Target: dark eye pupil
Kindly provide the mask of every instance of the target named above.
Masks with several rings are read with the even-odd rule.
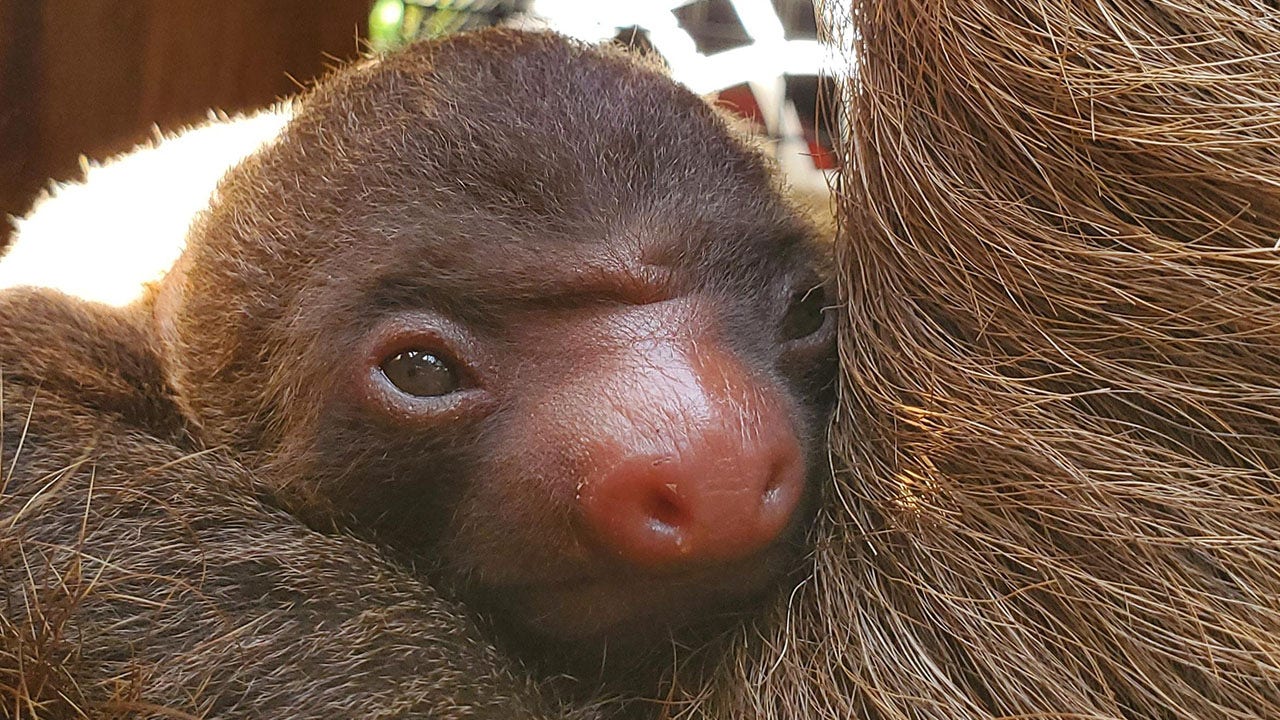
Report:
[[[783,321],[782,332],[783,337],[788,340],[806,337],[816,332],[823,327],[825,320],[824,311],[826,304],[825,296],[821,286],[806,291],[797,293],[792,297],[792,301],[787,314]]]
[[[420,397],[430,397],[446,395],[456,391],[459,385],[456,373],[442,359],[428,352],[419,350],[409,350],[398,354],[383,362],[380,368],[385,376],[400,390],[409,395]]]

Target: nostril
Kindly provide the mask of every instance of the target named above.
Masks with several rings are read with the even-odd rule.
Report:
[[[681,565],[722,562],[747,557],[770,546],[790,523],[805,487],[806,468],[794,438],[780,432],[776,438],[724,452],[713,435],[695,452],[667,457],[659,461],[643,456],[620,459],[605,472],[586,480],[580,498],[582,517],[593,543],[619,560],[644,567],[673,568]]]
[[[624,406],[627,414],[584,449],[591,461],[588,476],[582,477],[577,509],[586,546],[613,560],[662,571],[738,561],[768,550],[790,527],[807,485],[805,454],[780,398],[749,381],[738,364],[700,358],[687,384],[625,387],[636,394]],[[659,379],[669,380],[670,367]]]
[[[677,489],[673,484],[662,484],[650,494],[645,512],[650,519],[654,530],[667,533],[677,533],[683,521],[683,512],[678,501]]]
[[[786,461],[781,461],[775,463],[770,469],[768,474],[766,483],[761,494],[761,500],[762,504],[771,504],[778,499],[785,482],[784,476],[786,472]]]

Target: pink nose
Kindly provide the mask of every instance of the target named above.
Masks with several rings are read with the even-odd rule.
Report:
[[[635,416],[617,426],[637,432],[660,427],[664,441],[632,437],[603,438],[592,454],[599,473],[585,478],[578,498],[584,522],[605,551],[623,561],[650,569],[667,569],[746,558],[772,544],[788,526],[804,492],[806,477],[805,459],[787,414],[773,392],[762,392],[737,363],[720,360],[680,373],[664,372],[627,385],[626,396],[615,402]]]

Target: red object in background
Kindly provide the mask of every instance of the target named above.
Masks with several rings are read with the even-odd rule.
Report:
[[[744,83],[721,90],[716,97],[715,104],[728,109],[738,115],[753,122],[762,129],[766,126],[763,112],[748,84]]]
[[[762,130],[766,127],[763,111],[749,85],[744,83],[724,89],[717,94],[715,104],[725,108],[756,125]],[[831,170],[837,168],[837,161],[833,150],[822,143],[816,130],[816,117],[806,117],[802,112],[801,117],[804,139],[808,147],[810,156],[817,170]]]

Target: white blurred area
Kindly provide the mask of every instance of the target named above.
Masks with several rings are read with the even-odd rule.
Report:
[[[787,39],[783,24],[771,0],[727,0],[751,43],[712,54],[699,53],[693,38],[680,24],[674,11],[690,4],[690,0],[640,0],[633,2],[604,2],[597,0],[533,0],[529,14],[552,29],[592,43],[610,39],[626,28],[641,28],[666,62],[674,79],[705,96],[746,82],[762,112],[767,137],[776,138],[774,154],[793,189],[803,193],[827,194],[829,185],[827,175],[814,167],[797,109],[786,97],[786,76],[832,76],[846,65],[831,47],[816,40]],[[827,9],[835,17],[850,17],[841,13],[844,7],[851,7],[851,0],[835,0]]]
[[[217,183],[230,167],[275,138],[290,118],[287,108],[279,107],[248,116],[230,117],[211,115],[208,122],[170,135],[159,135],[150,143],[102,163],[83,161],[83,179],[52,185],[27,215],[15,221],[15,232],[10,249],[0,260],[0,289],[22,285],[47,287],[97,302],[123,307],[138,297],[149,283],[160,279],[182,251],[186,232],[193,218],[207,206]]]
[[[783,26],[770,0],[728,0],[751,40],[750,44],[709,55],[699,53],[692,38],[679,24],[673,10],[689,4],[689,0],[643,0],[635,2],[601,2],[593,0],[533,0],[530,14],[545,20],[548,26],[568,35],[593,42],[611,39],[622,29],[632,27],[644,28],[656,49],[663,55],[676,79],[700,94],[707,94],[744,82],[771,81],[784,75],[812,75],[825,74],[836,67],[823,45],[815,40],[786,40]]]
[[[190,222],[209,203],[217,183],[226,171],[277,135],[290,117],[283,107],[231,118],[211,114],[208,123],[167,135],[105,163],[83,162],[83,178],[53,185],[25,217],[18,219],[9,252],[0,260],[0,289],[21,285],[49,287],[93,301],[122,306],[140,297],[149,284],[161,278],[181,252]],[[534,0],[519,25],[547,27],[590,42],[612,40],[621,30],[638,28],[665,59],[675,79],[701,94],[712,95],[726,88],[747,84],[759,108],[762,136],[770,140],[774,155],[797,197],[820,217],[827,211],[829,172],[816,169],[798,112],[786,94],[786,77],[827,75],[835,67],[833,51],[815,40],[789,39],[771,0],[728,0],[750,43],[711,54],[700,53],[693,37],[682,27],[675,12],[692,0],[636,0],[631,2],[591,0]]]

